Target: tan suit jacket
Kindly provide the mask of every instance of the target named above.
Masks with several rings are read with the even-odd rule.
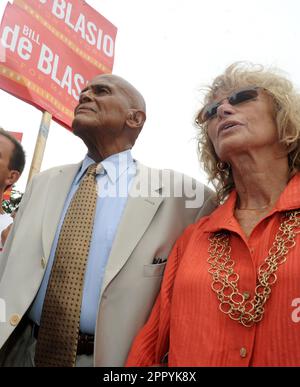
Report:
[[[104,276],[99,305],[95,336],[94,366],[123,366],[133,339],[137,332],[146,321],[159,290],[165,264],[152,264],[155,258],[167,258],[173,244],[182,231],[200,215],[205,215],[211,211],[214,206],[209,189],[196,182],[198,195],[201,199],[196,208],[186,208],[186,204],[193,202],[186,195],[177,198],[168,185],[169,176],[175,182],[175,191],[179,192],[183,177],[189,185],[192,179],[172,171],[165,176],[161,175],[162,171],[154,170],[137,163],[137,171],[132,190],[149,185],[149,173],[156,177],[151,179],[152,193],[145,197],[129,197],[114,240]],[[6,243],[0,262],[0,299],[4,300],[6,305],[6,321],[0,324],[0,349],[7,341],[34,300],[44,275],[52,244],[66,198],[74,178],[80,166],[78,164],[54,168],[37,175],[28,186],[13,227]]]

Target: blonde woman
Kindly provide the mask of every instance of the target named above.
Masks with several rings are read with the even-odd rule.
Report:
[[[169,258],[161,290],[149,320],[134,341],[127,364],[131,366],[149,366],[165,363],[170,366],[300,366],[300,311],[298,317],[300,289],[300,98],[288,79],[273,70],[266,70],[262,66],[242,63],[229,66],[222,75],[216,78],[206,94],[204,107],[198,112],[196,120],[199,130],[199,154],[205,169],[216,188],[220,204],[214,212],[188,228],[177,242]]]

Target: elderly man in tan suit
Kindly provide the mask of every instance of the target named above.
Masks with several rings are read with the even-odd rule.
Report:
[[[0,364],[4,366],[123,366],[132,341],[140,327],[145,323],[159,289],[168,254],[173,244],[183,229],[198,217],[211,211],[213,206],[210,190],[188,177],[173,171],[164,171],[147,168],[133,159],[130,151],[144,124],[146,117],[144,97],[129,83],[116,75],[101,75],[92,80],[81,93],[73,123],[74,134],[80,137],[88,147],[88,154],[80,164],[54,168],[35,177],[27,189],[0,262],[0,298],[5,306],[5,320],[0,322]]]

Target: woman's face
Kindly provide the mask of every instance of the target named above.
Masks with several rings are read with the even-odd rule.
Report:
[[[273,148],[276,153],[281,147],[278,140],[278,134],[275,120],[274,107],[272,97],[263,89],[257,88],[253,96],[239,103],[230,97],[232,93],[230,95],[219,92],[214,101],[221,101],[218,105],[211,113],[216,112],[209,118],[207,128],[209,137],[213,144],[216,153],[220,160],[225,161],[229,161],[236,155],[257,149],[269,147]]]

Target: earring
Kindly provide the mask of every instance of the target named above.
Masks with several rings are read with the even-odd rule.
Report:
[[[217,164],[217,170],[220,172],[228,172],[230,168],[230,164],[226,162],[220,161],[218,161]]]

